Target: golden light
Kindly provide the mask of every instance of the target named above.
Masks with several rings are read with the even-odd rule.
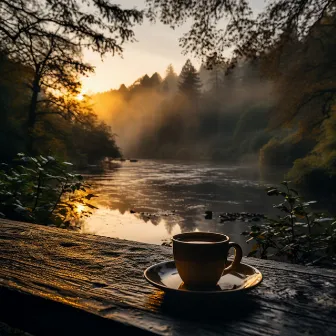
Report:
[[[77,95],[76,99],[80,101],[82,101],[85,97],[83,93],[81,93]]]
[[[78,204],[76,208],[76,210],[79,214],[85,210],[85,206],[82,204]]]

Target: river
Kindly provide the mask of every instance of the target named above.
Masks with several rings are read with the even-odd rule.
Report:
[[[240,221],[220,223],[218,215],[224,212],[246,212],[261,213],[269,215],[275,213],[272,204],[277,200],[266,195],[265,187],[269,182],[262,180],[257,167],[229,166],[221,164],[174,161],[142,160],[136,163],[128,162],[122,162],[119,168],[108,170],[104,174],[87,176],[95,193],[99,196],[95,201],[98,207],[90,217],[85,220],[82,226],[82,232],[143,242],[159,244],[177,233],[198,230],[224,233],[230,236],[231,240],[241,244],[246,254],[252,247],[246,245],[244,236],[240,233],[248,228],[249,223]],[[213,211],[213,219],[205,219],[204,211]]]

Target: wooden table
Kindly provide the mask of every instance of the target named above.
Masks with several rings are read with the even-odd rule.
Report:
[[[23,223],[0,220],[0,320],[35,335],[145,335],[149,334],[162,335],[291,335],[336,335],[336,271],[254,259],[243,260],[260,269],[265,278],[261,285],[235,302],[219,301],[186,301],[179,297],[165,296],[163,292],[154,288],[143,279],[143,270],[152,264],[173,258],[171,248],[72,232],[64,230]]]

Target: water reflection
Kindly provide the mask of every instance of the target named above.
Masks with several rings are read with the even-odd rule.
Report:
[[[99,208],[92,216],[85,220],[82,231],[106,236],[122,238],[151,243],[161,244],[163,239],[167,239],[176,233],[196,230],[220,232],[230,235],[231,240],[242,245],[246,253],[251,248],[246,246],[244,237],[240,233],[248,228],[248,223],[238,221],[234,222],[219,223],[218,215],[223,212],[255,212],[269,214],[273,211],[272,204],[275,200],[268,197],[265,192],[265,182],[261,181],[258,169],[249,167],[229,167],[224,165],[209,163],[195,163],[176,161],[142,160],[137,163],[123,162],[120,168],[108,171],[104,175],[88,176],[93,186],[93,193],[100,195],[95,201]],[[206,209],[214,212],[213,220],[205,220],[204,215]]]
[[[128,212],[122,213],[118,210],[113,210],[106,208],[99,208],[94,214],[85,221],[82,228],[82,232],[123,239],[138,241],[148,243],[157,243],[161,242],[169,236],[181,233],[181,229],[177,223],[168,222],[164,219],[160,219],[156,218],[157,222],[153,222],[150,218],[146,221],[139,217]]]

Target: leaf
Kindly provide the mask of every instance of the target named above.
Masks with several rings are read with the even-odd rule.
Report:
[[[86,195],[85,198],[89,200],[94,197],[98,197],[99,196],[89,193],[91,194]]]
[[[294,190],[296,189],[290,188],[289,190],[297,195],[299,195],[298,191]]]
[[[260,232],[261,231],[260,227],[256,225],[252,225],[251,228],[252,231],[255,231]]]
[[[63,164],[69,166],[73,166],[73,164],[69,162],[63,162]]]
[[[295,224],[294,222],[295,226],[307,227],[309,225],[307,223],[303,222],[295,222]]]
[[[303,205],[305,206],[309,206],[309,205],[317,203],[317,201],[307,201],[309,202],[304,202]]]
[[[320,223],[329,222],[334,220],[334,218],[318,218],[320,219],[315,219],[315,222]]]
[[[93,204],[85,203],[85,205],[92,209],[98,209],[98,208],[92,205]]]
[[[254,250],[250,252],[247,254],[247,257],[253,257],[257,254],[258,250]]]
[[[274,188],[275,189],[271,189],[267,191],[267,195],[269,196],[278,195],[279,193],[279,191],[278,190]]]
[[[290,210],[283,204],[285,203],[280,203],[282,204],[274,205],[273,206],[273,207],[278,209],[283,212],[290,213]]]
[[[286,198],[286,200],[289,202],[287,203],[294,204],[296,200],[294,197],[293,197],[287,195]]]

